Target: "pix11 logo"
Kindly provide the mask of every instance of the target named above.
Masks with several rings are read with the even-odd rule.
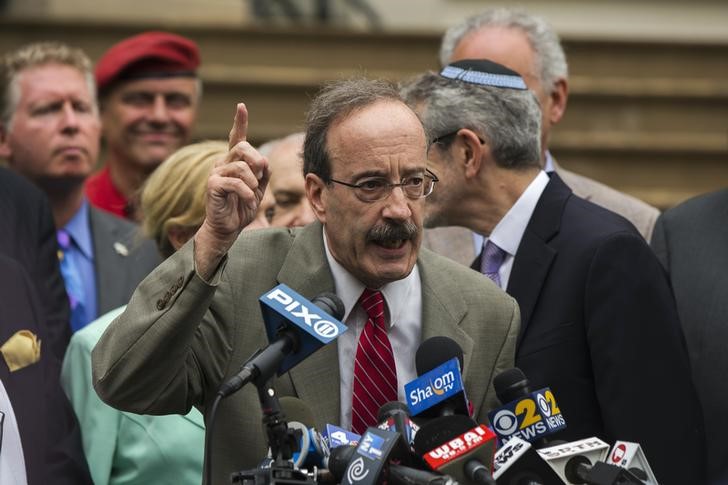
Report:
[[[558,431],[566,427],[566,422],[557,404],[553,394],[548,387],[532,393],[528,396],[511,402],[490,412],[489,418],[494,430],[499,437],[504,442],[515,436],[530,442],[541,437]]]

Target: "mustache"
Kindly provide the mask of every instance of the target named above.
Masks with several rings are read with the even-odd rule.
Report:
[[[386,223],[377,225],[371,228],[367,234],[367,242],[381,242],[413,239],[419,234],[420,228],[413,222],[407,221],[403,223]]]

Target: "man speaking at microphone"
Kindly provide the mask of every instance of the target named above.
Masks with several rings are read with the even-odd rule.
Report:
[[[520,317],[516,302],[481,275],[420,248],[425,197],[432,192],[437,178],[426,169],[426,136],[421,123],[388,82],[359,79],[329,84],[314,100],[308,115],[304,152],[305,193],[318,220],[302,229],[274,229],[240,233],[254,217],[270,176],[266,160],[246,140],[248,117],[245,105],[239,105],[230,135],[230,153],[212,170],[208,184],[205,221],[191,242],[157,268],[138,288],[125,311],[103,336],[93,353],[95,386],[103,400],[121,409],[144,414],[185,413],[194,405],[207,412],[221,384],[235,374],[254,351],[267,343],[258,297],[281,282],[308,298],[332,290],[344,301],[347,330],[334,345],[324,346],[274,383],[279,395],[296,395],[312,407],[319,429],[331,422],[361,432],[376,422],[378,408],[387,401],[404,400],[404,384],[416,377],[414,354],[421,341],[439,334],[454,339],[464,350],[464,381],[477,418],[485,419],[486,412],[498,403],[490,381],[502,370],[511,367]],[[251,385],[221,403],[212,444],[214,483],[226,483],[231,472],[256,465],[266,452],[257,393]]]

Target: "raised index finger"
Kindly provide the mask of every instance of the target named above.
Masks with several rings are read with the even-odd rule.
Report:
[[[244,103],[238,103],[236,107],[236,112],[233,125],[229,134],[229,148],[231,149],[241,141],[246,141],[247,137],[248,123],[248,114],[246,106]]]

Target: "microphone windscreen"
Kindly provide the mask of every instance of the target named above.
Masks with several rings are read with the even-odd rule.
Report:
[[[345,313],[345,307],[342,300],[336,294],[329,292],[325,292],[314,297],[311,301],[320,308],[338,320],[342,320]]]
[[[463,415],[449,415],[433,419],[421,426],[414,438],[413,447],[417,455],[423,456],[432,450],[444,444],[477,426],[478,423],[470,417]]]
[[[295,421],[301,423],[309,428],[315,427],[315,417],[310,407],[299,398],[288,396],[279,397],[279,402],[283,413],[287,422]]]
[[[506,370],[495,376],[493,383],[496,394],[502,404],[506,404],[517,399],[524,397],[530,393],[528,380],[523,372],[518,368],[514,367]]]
[[[336,479],[337,483],[341,482],[346,472],[348,466],[356,450],[356,446],[348,445],[336,447],[331,449],[326,466]]]
[[[382,422],[391,416],[397,411],[402,411],[405,415],[409,417],[410,413],[409,409],[406,404],[399,401],[390,401],[381,406],[378,412],[377,422]]]
[[[416,353],[416,368],[418,376],[420,376],[443,364],[454,357],[458,358],[461,370],[463,367],[463,352],[458,343],[448,337],[442,336],[436,336],[428,339],[421,343]]]

